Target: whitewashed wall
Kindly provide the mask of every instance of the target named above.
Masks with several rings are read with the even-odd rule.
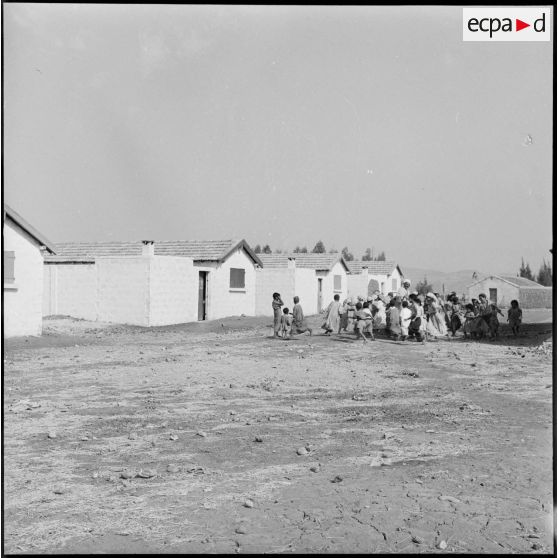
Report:
[[[4,306],[3,310],[4,322],[4,333],[5,337],[32,335],[40,335],[42,331],[43,264],[43,257],[36,241],[18,226],[10,220],[6,219],[3,227],[4,241],[4,251],[15,251],[14,272],[15,280],[13,284],[4,284],[3,292],[4,296]]]
[[[355,298],[359,296],[365,297],[368,289],[368,284],[370,276],[366,270],[365,271],[357,274],[351,274],[347,276],[347,296],[350,297]]]
[[[150,257],[137,256],[139,257],[100,258],[96,260],[98,288],[98,317],[99,321],[145,326],[149,326],[149,291]]]
[[[393,291],[397,291],[401,285],[401,281],[402,277],[396,267],[388,277],[387,275],[387,279],[385,287],[386,291],[382,294],[386,294]]]
[[[65,315],[88,320],[96,320],[98,311],[97,306],[97,270],[95,264],[44,264],[44,273],[43,315]]]
[[[295,283],[295,291],[294,295],[298,296],[305,316],[308,316],[317,314],[318,286],[317,276],[315,270],[306,268],[296,268]],[[288,300],[283,299],[286,305],[291,312],[294,305],[292,298]]]
[[[292,307],[292,300],[295,295],[295,275],[298,270],[290,269],[286,268],[261,268],[256,270],[256,307],[255,314],[259,316],[273,316],[272,303],[272,296],[274,292],[279,292],[285,305],[290,308]]]
[[[197,320],[198,273],[194,268],[193,262],[190,258],[161,256],[150,257],[150,282],[149,286],[150,312],[149,326],[159,326],[191,322]]]
[[[326,308],[333,299],[335,294],[339,294],[341,303],[347,296],[347,272],[341,263],[337,262],[333,267],[323,278],[323,287],[322,310]],[[341,289],[338,290],[334,289],[334,275],[341,275]]]
[[[211,320],[229,316],[237,316],[241,315],[254,316],[256,311],[256,270],[254,264],[243,249],[238,249],[223,263],[219,265],[209,265],[195,264],[195,270],[200,271],[209,271],[208,282],[207,320]],[[230,289],[230,268],[245,269],[245,289]]]

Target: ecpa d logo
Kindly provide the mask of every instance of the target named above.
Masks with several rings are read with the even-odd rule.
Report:
[[[537,8],[512,7],[508,8],[463,8],[463,41],[550,41],[551,19],[551,8]]]

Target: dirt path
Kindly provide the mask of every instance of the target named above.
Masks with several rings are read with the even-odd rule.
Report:
[[[61,319],[48,321],[43,338],[10,341],[6,347],[4,381],[4,540],[6,553],[174,552],[179,553],[282,552],[423,552],[548,553],[553,551],[552,444],[552,352],[550,324],[532,324],[520,340],[504,338],[497,343],[458,340],[400,344],[383,339],[365,345],[348,337],[302,336],[290,342],[270,339],[269,319],[246,318],[147,330]]]

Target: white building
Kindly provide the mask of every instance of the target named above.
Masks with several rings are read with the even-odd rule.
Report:
[[[44,315],[61,314],[85,319],[148,326],[156,326],[215,319],[235,315],[255,315],[255,269],[262,264],[244,240],[232,241],[189,241],[66,243],[57,244],[58,255],[45,258],[45,282]]]
[[[347,285],[348,269],[345,260],[336,254],[294,253],[287,254],[259,254],[262,265],[262,269],[257,270],[256,315],[272,315],[272,296],[273,292],[279,292],[286,307],[292,309],[294,296],[298,296],[305,315],[311,315],[321,312],[332,301],[335,294],[339,294],[341,301],[347,296]]]
[[[43,253],[55,254],[54,245],[43,236],[11,208],[4,204],[3,219],[3,320],[5,337],[33,335],[40,335],[42,331],[43,262]]]
[[[478,299],[480,293],[485,294],[489,300],[502,308],[506,308],[510,306],[511,300],[517,300],[521,308],[552,308],[553,298],[552,287],[546,287],[528,279],[520,277],[491,275],[483,278],[468,286],[468,292],[469,300],[473,298]]]
[[[346,262],[351,274],[348,277],[348,296],[354,297],[359,296],[366,297],[371,295],[374,291],[378,290],[384,295],[398,290],[404,277],[400,267],[393,261],[370,261],[355,260]]]

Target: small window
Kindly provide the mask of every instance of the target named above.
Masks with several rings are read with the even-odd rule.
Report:
[[[342,289],[341,285],[342,279],[341,275],[335,275],[333,276],[334,280],[334,290],[339,291]]]
[[[492,303],[497,304],[497,289],[495,288],[489,288],[489,298]]]
[[[3,251],[3,279],[4,283],[14,283],[15,281],[14,267],[15,257],[15,251]]]
[[[245,288],[245,269],[231,268],[230,271],[230,288],[237,288],[235,289]]]

